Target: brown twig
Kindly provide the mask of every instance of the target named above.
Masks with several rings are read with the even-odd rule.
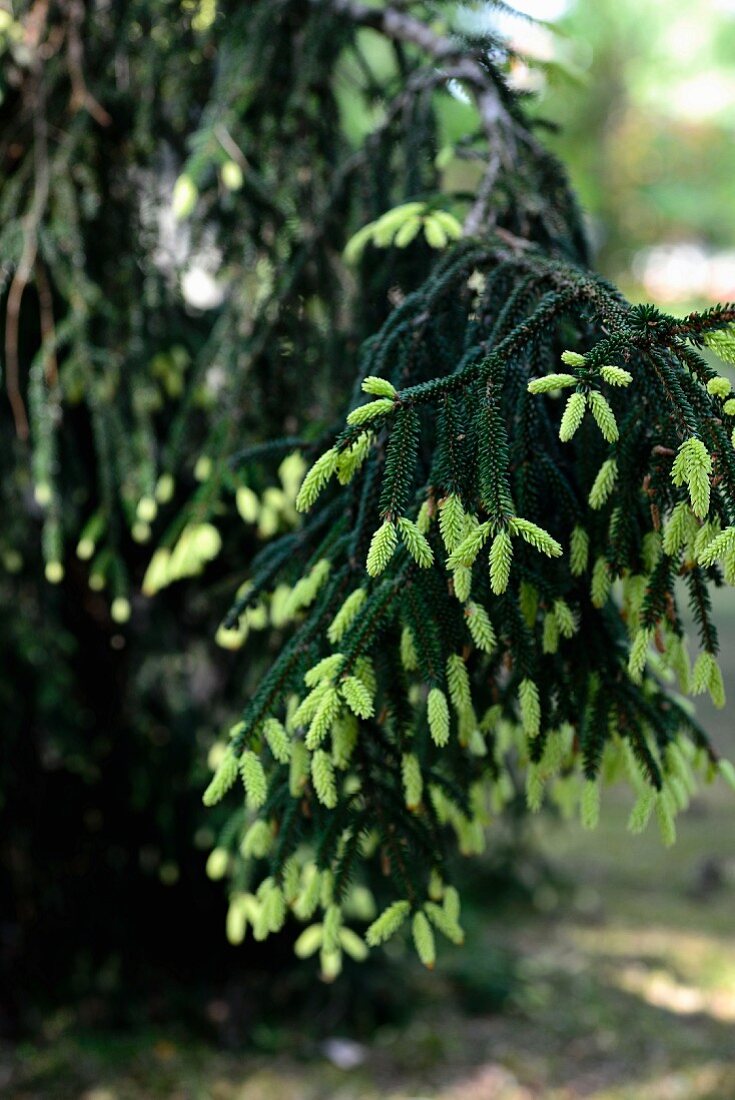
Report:
[[[56,336],[53,309],[53,297],[50,284],[43,263],[37,257],[35,265],[35,280],[39,303],[40,322],[42,341],[42,351],[44,359],[44,369],[47,385],[52,388],[58,383],[58,365],[56,353]]]
[[[66,7],[68,16],[67,35],[67,64],[72,88],[71,107],[73,113],[83,109],[101,126],[109,126],[112,122],[111,116],[89,91],[84,74],[84,56],[82,39],[80,29],[83,23],[85,12],[82,0],[68,0]]]
[[[334,9],[359,23],[376,29],[395,41],[413,44],[427,53],[437,62],[454,62],[441,74],[444,80],[459,80],[474,88],[476,106],[489,144],[492,151],[475,200],[465,220],[464,236],[475,236],[487,223],[488,207],[502,163],[510,159],[511,148],[515,143],[516,123],[503,102],[498,88],[488,71],[477,58],[466,54],[461,43],[437,33],[420,20],[393,6],[378,9],[368,7],[358,0],[331,0]]]
[[[30,206],[23,219],[23,248],[9,288],[6,310],[5,347],[6,389],[14,420],[16,435],[24,442],[29,434],[29,424],[19,382],[19,355],[18,351],[20,311],[24,292],[34,267],[38,248],[38,230],[47,204],[49,188],[49,174],[43,65],[37,48],[30,71],[29,105],[32,112],[34,136],[34,189]],[[48,12],[47,4],[39,1],[31,10],[26,27],[26,41],[36,45],[41,41]]]

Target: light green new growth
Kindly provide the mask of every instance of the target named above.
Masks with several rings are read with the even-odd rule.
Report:
[[[562,553],[562,546],[542,528],[526,519],[515,517],[509,524],[512,532],[521,535],[522,539],[539,551],[550,557],[559,557]]]
[[[703,336],[703,341],[706,346],[712,350],[725,362],[735,365],[735,326],[731,324]]]
[[[582,423],[586,406],[586,401],[583,393],[575,393],[570,395],[567,401],[564,413],[561,420],[559,431],[559,437],[562,442],[567,442],[571,440]]]
[[[724,707],[726,700],[723,680],[721,670],[714,654],[705,651],[700,654],[695,663],[692,674],[691,693],[696,695],[709,691],[713,704],[720,709]]]
[[[402,516],[398,520],[398,526],[402,540],[408,552],[415,562],[422,568],[429,568],[433,562],[433,551],[427,539],[420,531],[416,524],[407,518]]]
[[[243,836],[240,846],[240,852],[244,858],[264,858],[269,852],[273,838],[271,830],[267,822],[259,818],[252,823]]]
[[[566,365],[575,368],[580,368],[586,365],[586,357],[582,354],[570,350],[566,350],[562,353],[561,358],[562,362]]]
[[[655,802],[655,811],[663,844],[668,847],[674,845],[676,841],[676,831],[673,813],[666,797],[666,791],[660,792]]]
[[[701,565],[710,566],[718,559],[727,559],[735,556],[735,527],[728,527],[704,547],[698,554],[698,560]]]
[[[311,777],[317,797],[324,806],[331,809],[337,804],[337,790],[335,781],[334,768],[330,757],[328,753],[320,749],[313,754],[311,761]]]
[[[489,556],[490,574],[490,585],[494,594],[499,595],[506,591],[509,579],[513,553],[511,537],[507,530],[503,529],[494,538]]]
[[[263,728],[263,734],[274,758],[280,763],[288,763],[291,753],[291,744],[287,734],[282,724],[276,718],[270,717],[265,722]]]
[[[321,923],[307,926],[294,943],[294,952],[297,957],[301,959],[306,959],[313,955],[321,948],[323,939],[323,925]]]
[[[334,689],[329,681],[324,681],[319,684],[300,702],[291,716],[290,724],[291,728],[297,728],[309,723],[316,713],[322,700],[329,691]]]
[[[605,440],[610,443],[616,442],[620,436],[615,416],[612,409],[604,396],[597,391],[591,390],[586,397],[595,420]]]
[[[323,943],[325,951],[330,952],[334,952],[339,950],[339,934],[342,923],[342,915],[340,907],[332,903],[327,906],[324,916],[323,929]]]
[[[607,562],[603,556],[597,558],[593,567],[590,590],[592,603],[595,607],[600,608],[606,603],[611,591],[612,585],[612,580]]]
[[[380,914],[367,930],[365,940],[369,946],[374,947],[384,943],[394,935],[406,920],[410,911],[410,903],[406,900],[400,900],[393,903]]]
[[[253,929],[255,940],[263,940],[271,933],[277,932],[283,927],[287,913],[286,903],[281,890],[272,878],[267,878],[261,884],[256,895],[261,904]]]
[[[346,599],[332,621],[328,629],[327,634],[329,641],[334,644],[338,643],[353,623],[367,596],[365,589],[357,588]]]
[[[618,473],[618,467],[615,459],[610,458],[605,461],[600,468],[590,491],[588,501],[592,510],[600,510],[612,492],[616,482]]]
[[[414,914],[412,925],[412,934],[417,953],[422,964],[431,970],[435,967],[436,956],[434,935],[426,915],[422,911]]]
[[[392,208],[382,215],[372,224],[375,243],[377,247],[385,247],[390,244],[396,231],[407,222],[425,211],[427,205],[419,200],[405,203]]]
[[[424,235],[427,242],[432,248],[441,249],[446,247],[449,238],[443,226],[433,216],[427,216],[424,221]]]
[[[583,829],[592,830],[596,828],[599,822],[600,806],[600,784],[598,779],[587,780],[584,785],[580,806],[580,818]]]
[[[707,391],[710,395],[719,397],[723,400],[729,396],[732,388],[730,380],[723,376],[717,376],[707,381]]]
[[[490,534],[491,528],[491,522],[487,521],[475,527],[466,535],[447,560],[447,567],[451,570],[455,570],[458,566],[471,567]]]
[[[238,763],[232,752],[228,751],[224,755],[203,795],[203,802],[205,806],[212,806],[219,802],[222,798],[233,785],[238,776]]]
[[[313,915],[319,904],[321,889],[321,877],[315,864],[311,863],[306,865],[302,874],[302,888],[293,907],[295,916],[301,920],[307,920]]]
[[[346,263],[352,265],[358,262],[368,243],[372,241],[375,247],[388,247],[397,233],[406,223],[421,222],[417,215],[425,209],[425,204],[419,201],[402,204],[389,210],[378,219],[363,226],[350,238],[344,249],[343,255]]]
[[[448,554],[452,553],[460,544],[464,535],[466,518],[464,508],[460,497],[456,494],[450,494],[439,502],[439,526],[442,539]]]
[[[295,507],[300,512],[307,512],[313,505],[331,477],[336,472],[339,455],[336,448],[331,448],[321,455],[306,474],[296,498]]]
[[[469,675],[464,661],[460,655],[452,654],[447,658],[446,672],[450,696],[455,710],[459,713],[469,710],[472,705],[472,701]]]
[[[463,566],[457,566],[453,573],[453,584],[455,596],[460,602],[465,603],[469,598],[471,593],[472,579],[472,572],[470,568]]]
[[[530,737],[537,736],[540,731],[540,724],[541,714],[538,690],[535,683],[528,678],[524,678],[519,685],[519,696],[521,723],[525,734]]]
[[[452,914],[445,901],[445,906],[441,907],[434,902],[427,902],[424,907],[426,913],[434,927],[452,943],[459,946],[464,943],[464,933],[458,922],[458,917]]]
[[[377,690],[377,680],[373,663],[371,658],[363,656],[358,658],[355,662],[354,666],[355,674],[366,686],[374,697]]]
[[[417,235],[421,229],[423,223],[420,217],[413,215],[406,220],[397,231],[392,243],[398,248],[406,248]]]
[[[568,639],[572,637],[576,630],[576,624],[575,619],[570,607],[565,600],[559,598],[555,600],[553,607],[553,614],[555,621],[562,636]]]
[[[289,766],[289,792],[292,798],[298,798],[307,782],[309,766],[309,753],[303,741],[297,741],[292,744]]]
[[[336,688],[331,683],[326,683],[319,688],[318,704],[307,733],[305,740],[307,749],[312,750],[320,745],[328,733],[332,723],[339,713],[340,705],[339,695]]]
[[[344,259],[349,264],[356,264],[370,241],[377,248],[386,248],[392,245],[401,249],[406,248],[415,238],[422,229],[427,243],[434,249],[444,249],[450,241],[459,239],[462,234],[462,225],[458,219],[447,211],[428,209],[426,202],[412,201],[393,208],[374,221],[367,224],[351,237],[344,250]]]
[[[341,653],[335,653],[327,656],[319,661],[312,668],[308,670],[304,676],[304,684],[309,687],[314,687],[323,681],[331,679],[339,669],[345,659]]]
[[[283,608],[283,614],[286,619],[291,618],[300,611],[308,607],[313,603],[329,574],[331,566],[328,559],[321,559],[312,568],[306,576],[301,577],[289,594]]]
[[[710,544],[722,534],[719,518],[716,520],[708,520],[701,524],[698,529],[695,536],[692,548],[695,559],[700,560],[700,558]]]
[[[373,442],[374,436],[372,432],[367,431],[362,433],[352,445],[340,452],[337,464],[337,478],[340,485],[348,485],[368,456]]]
[[[425,499],[420,506],[416,519],[416,525],[421,534],[426,535],[430,528],[433,517],[433,510],[429,500]]]
[[[341,694],[351,711],[359,718],[368,719],[374,714],[374,707],[372,697],[370,692],[362,680],[355,676],[350,676],[343,680],[340,686]]]
[[[610,385],[615,386],[627,387],[633,381],[633,377],[631,373],[624,369],[614,365],[602,365],[599,370],[601,378]]]
[[[555,390],[572,386],[577,385],[577,379],[571,374],[552,374],[533,380],[528,383],[528,392],[532,394],[540,394]]]
[[[558,651],[559,637],[560,634],[558,622],[553,614],[548,614],[544,616],[542,642],[542,650],[544,653],[553,654]]]
[[[257,522],[260,510],[260,503],[258,498],[254,491],[247,486],[238,486],[236,493],[236,508],[240,516],[245,523],[251,524]]]
[[[527,768],[525,784],[526,802],[529,810],[534,813],[539,812],[543,804],[543,800],[545,783],[544,778],[538,765],[530,763]]]
[[[703,443],[695,437],[691,437],[680,446],[671,471],[672,480],[676,486],[687,485],[689,490],[692,509],[697,517],[704,518],[709,511],[710,497],[710,478],[712,471],[712,460]]]
[[[432,211],[427,220],[433,220],[439,223],[444,229],[448,237],[454,240],[458,240],[462,237],[463,229],[462,223],[452,214],[445,210],[437,209]]]
[[[401,632],[400,647],[401,663],[406,671],[415,671],[418,666],[418,658],[414,640],[410,628],[405,625]]]
[[[369,422],[382,415],[392,412],[395,408],[395,403],[393,399],[389,398],[380,398],[358,407],[351,411],[347,417],[347,423],[351,426],[360,425]]]
[[[397,391],[391,382],[387,379],[376,376],[368,376],[363,380],[361,388],[364,393],[379,397],[388,398],[392,400],[395,396]]]
[[[258,756],[250,750],[245,750],[240,759],[240,772],[245,789],[249,808],[254,810],[260,808],[265,801],[267,793],[267,782],[264,770]]]
[[[339,943],[341,948],[354,960],[358,962],[364,961],[369,954],[367,944],[351,929],[343,926],[339,931]]]
[[[447,885],[444,894],[444,910],[449,918],[454,921],[458,921],[460,916],[461,907],[460,896],[457,888],[451,885]]]
[[[628,669],[631,679],[637,683],[641,682],[648,657],[648,651],[654,632],[651,628],[641,628],[636,632],[631,645],[628,663]]]
[[[477,648],[487,653],[492,653],[496,645],[496,635],[486,609],[482,605],[470,602],[465,610],[465,616],[470,634]]]
[[[735,791],[735,768],[729,760],[725,759],[719,759],[717,766],[718,772],[723,779],[731,789]]]
[[[423,792],[423,780],[419,761],[414,753],[404,753],[401,761],[402,780],[406,806],[413,811],[420,806]]]
[[[643,832],[647,825],[656,804],[657,798],[657,790],[647,785],[642,790],[638,797],[629,817],[627,826],[630,832],[636,834]]]
[[[674,555],[691,539],[697,536],[697,523],[688,502],[682,501],[675,505],[665,525],[662,544],[664,553],[670,556]]]
[[[735,416],[735,398],[731,398],[724,402],[723,409],[724,413],[729,416]]]
[[[208,878],[213,881],[216,881],[223,878],[227,872],[230,860],[230,856],[227,848],[217,847],[210,852],[207,860],[205,870]]]
[[[450,734],[450,723],[449,710],[445,694],[440,688],[434,687],[429,692],[427,700],[427,716],[432,739],[438,747],[443,747],[448,742]]]
[[[333,724],[331,732],[332,758],[336,768],[343,770],[347,768],[357,743],[359,727],[356,716],[347,710],[337,718]]]
[[[581,526],[577,525],[572,530],[570,541],[570,568],[572,575],[579,576],[584,573],[587,568],[589,553],[589,537],[586,531]]]
[[[385,521],[373,534],[368,553],[366,564],[367,572],[372,576],[377,576],[385,569],[392,557],[397,545],[397,534],[395,525],[389,521]]]

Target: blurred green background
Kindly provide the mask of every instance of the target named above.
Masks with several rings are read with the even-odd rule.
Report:
[[[243,989],[228,989],[223,978],[232,961],[219,942],[191,942],[192,955],[217,957],[209,987],[198,985],[194,1005],[162,986],[158,1008],[110,1017],[93,998],[73,999],[37,1015],[35,1037],[0,1048],[0,1092],[14,1097],[83,1096],[90,1100],[156,1096],[293,1100],[439,1097],[443,1100],[510,1100],[592,1098],[599,1100],[724,1100],[735,1095],[735,807],[726,793],[714,790],[682,820],[678,846],[664,851],[654,831],[634,840],[624,830],[627,805],[608,798],[600,831],[592,838],[561,822],[511,823],[497,843],[493,866],[471,872],[468,946],[445,956],[436,975],[424,976],[396,954],[372,977],[350,983],[346,995],[312,990],[317,980],[306,967],[262,1015],[253,1004],[267,980],[262,974]],[[534,113],[560,128],[545,138],[567,164],[587,215],[598,266],[634,300],[653,300],[674,313],[735,295],[735,0],[527,0],[516,5],[544,22],[536,24],[508,15],[501,20],[527,64],[520,60],[513,71],[514,84],[535,97]],[[205,844],[186,873],[200,877],[206,935],[223,926],[224,898],[204,877]],[[724,599],[719,607],[726,687],[735,692],[735,603]],[[732,755],[731,718],[701,704],[700,711],[719,745]],[[168,905],[161,920],[161,941],[174,926],[179,938],[189,916]],[[508,845],[521,869],[511,887],[502,872]],[[312,1013],[289,1020],[294,997]],[[101,975],[100,1002],[116,975]],[[262,973],[284,961],[273,955],[262,961]]]

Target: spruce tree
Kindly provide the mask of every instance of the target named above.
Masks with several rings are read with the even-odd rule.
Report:
[[[48,41],[58,22],[67,48],[47,60],[16,58],[29,145],[1,200],[15,267],[7,292],[6,377],[19,443],[8,464],[21,483],[29,446],[49,582],[62,582],[68,541],[111,592],[111,614],[122,623],[140,570],[134,544],[156,536],[141,586],[148,597],[218,561],[247,572],[217,639],[249,657],[248,696],[240,719],[211,754],[216,768],[204,802],[224,804],[209,874],[230,881],[228,936],[234,943],[280,930],[290,912],[308,925],[295,944],[298,955],[319,954],[323,975],[337,976],[344,953],[357,958],[408,928],[422,963],[434,966],[436,935],[461,943],[460,899],[450,877],[455,855],[481,853],[491,821],[521,795],[537,811],[547,799],[591,828],[598,819],[601,783],[624,779],[635,793],[629,828],[640,832],[654,815],[667,844],[699,777],[735,779],[675,689],[725,703],[709,591],[735,579],[735,396],[700,351],[735,362],[735,307],[726,305],[680,319],[628,301],[592,269],[581,216],[564,170],[537,137],[542,125],[507,81],[517,56],[488,22],[451,3],[366,4],[359,0],[257,0],[245,5],[201,1],[187,8],[191,66],[181,67],[179,5],[107,7],[90,28],[90,75],[75,46],[84,17],[72,3],[55,9],[39,40]],[[197,256],[216,255],[226,295],[212,325],[171,290],[178,262],[161,257],[167,203],[189,241],[179,273]],[[22,382],[16,322],[32,282],[40,330],[26,383]],[[699,634],[691,665],[680,613],[688,599]],[[55,104],[70,136],[60,142],[39,104]],[[157,79],[149,101],[137,102],[130,73]]]

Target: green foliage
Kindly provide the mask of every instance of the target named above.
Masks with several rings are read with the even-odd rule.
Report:
[[[328,583],[246,709],[234,751],[254,742],[267,716],[300,700],[289,730],[295,745],[304,736],[297,654],[321,660],[338,641],[340,662],[323,666],[356,718],[355,746],[347,764],[328,772],[330,731],[321,725],[310,787],[298,787],[310,809],[279,858],[286,858],[309,835],[323,872],[335,876],[331,903],[348,909],[348,879],[379,858],[398,897],[367,932],[368,946],[395,934],[410,912],[416,952],[428,966],[435,960],[431,925],[458,943],[455,919],[430,898],[430,882],[443,878],[453,846],[468,854],[481,848],[488,804],[501,808],[514,791],[507,778],[518,764],[527,768],[527,803],[537,810],[546,796],[577,805],[585,828],[597,824],[602,779],[625,774],[638,799],[630,828],[640,830],[654,810],[665,842],[672,840],[674,814],[684,806],[681,760],[710,776],[714,754],[687,710],[670,697],[657,670],[681,666],[682,636],[674,579],[688,576],[704,646],[692,673],[692,687],[722,699],[706,586],[718,579],[716,562],[733,557],[729,521],[735,506],[735,465],[715,407],[725,394],[694,349],[731,322],[730,306],[680,321],[644,307],[633,307],[587,268],[573,205],[566,203],[563,178],[535,145],[534,156],[556,182],[551,194],[561,231],[539,226],[521,249],[490,229],[472,231],[446,251],[427,275],[405,276],[403,297],[378,333],[364,343],[358,367],[372,401],[349,410],[343,429],[329,429],[325,454],[346,454],[369,422],[375,439],[349,486],[330,487],[314,508],[351,516],[349,528],[325,553],[331,564]],[[354,263],[372,244],[389,255],[392,245],[408,260],[415,242],[396,239],[419,209],[400,205],[374,221],[349,252]],[[523,197],[508,176],[505,195],[493,190],[496,222],[509,224]],[[282,818],[281,772],[272,761],[269,812],[275,824]],[[623,605],[613,599],[613,581],[623,582]],[[564,350],[571,332],[584,353]],[[306,565],[317,549],[317,540],[301,552]],[[356,670],[369,658],[369,686]],[[576,387],[561,408],[557,393]],[[559,360],[575,373],[555,373]]]

